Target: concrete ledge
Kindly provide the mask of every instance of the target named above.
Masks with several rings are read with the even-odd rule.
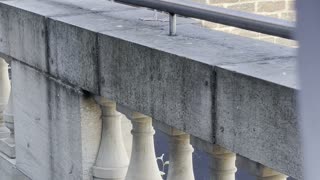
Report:
[[[301,178],[302,170],[301,164],[302,160],[301,157],[300,136],[298,122],[298,114],[296,110],[297,104],[296,90],[290,88],[252,77],[233,71],[229,71],[225,69],[217,68],[216,109],[216,118],[215,124],[216,132],[216,143],[243,156],[254,160],[283,173],[297,178]]]
[[[13,99],[15,119],[16,161],[16,166],[29,177],[34,180],[57,179],[61,180],[78,179],[88,180],[92,178],[91,169],[95,161],[100,142],[101,134],[101,122],[100,118],[101,114],[99,107],[92,98],[83,95],[81,91],[61,82],[46,73],[37,70],[18,61],[12,61],[12,78]]]
[[[14,0],[8,1],[0,0],[0,52],[27,66],[78,89],[82,89],[97,95],[101,95],[116,101],[129,109],[143,113],[162,123],[183,131],[208,143],[215,143],[246,157],[296,178],[301,178],[301,167],[299,133],[297,125],[296,106],[295,53],[294,49],[209,30],[200,27],[192,20],[180,18],[178,26],[178,36],[171,37],[167,35],[168,22],[140,21],[141,18],[153,16],[153,12],[143,9],[137,9],[100,0],[96,1],[56,0],[46,1],[30,0],[24,1]]]

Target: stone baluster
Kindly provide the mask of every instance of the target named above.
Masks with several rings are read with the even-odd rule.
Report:
[[[99,150],[96,162],[93,168],[93,173],[94,179],[98,180],[124,180],[128,169],[129,161],[123,141],[122,135],[121,124],[121,120],[122,114],[116,111],[116,103],[101,97],[95,99],[100,104],[102,111],[102,124],[103,124],[101,141]]]
[[[286,180],[288,176],[285,175],[275,171],[269,168],[262,165],[261,164],[258,168],[257,172],[256,173],[256,180]]]
[[[11,92],[10,94],[9,101],[4,112],[4,119],[6,127],[10,130],[10,134],[9,137],[5,138],[0,140],[0,151],[7,155],[10,158],[15,158],[15,145],[14,128],[14,124],[13,105],[13,96]]]
[[[132,123],[133,127],[132,132],[133,137],[132,148],[131,158],[129,166],[127,175],[126,176],[126,180],[162,180],[158,166],[156,160],[154,145],[154,141],[153,136],[155,132],[152,125],[152,119],[149,117],[139,113],[133,113]]]
[[[8,74],[8,65],[5,61],[4,59],[0,58],[0,139],[3,138],[5,138],[9,136],[9,132],[8,128],[5,127],[3,114],[5,109],[8,102],[10,91],[10,82]]]
[[[213,145],[213,148],[208,152],[211,156],[211,162],[210,166],[211,176],[211,180],[235,180],[235,174],[237,170],[236,165],[236,154],[229,151],[217,145]]]
[[[193,148],[190,144],[190,136],[181,132],[181,133],[171,135],[170,138],[170,143],[169,162],[170,160],[169,167],[168,176],[167,180],[194,180],[193,163],[192,158]]]

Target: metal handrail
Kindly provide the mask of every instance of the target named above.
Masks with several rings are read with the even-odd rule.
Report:
[[[224,8],[216,7],[199,3],[182,0],[112,0],[115,2],[121,3],[123,4],[148,8],[169,13],[171,21],[170,22],[170,33],[171,35],[175,34],[175,20],[176,22],[175,14],[179,15],[208,21],[222,24],[252,31],[259,32],[265,34],[276,36],[288,39],[294,39],[294,32],[295,26],[293,22],[282,20],[275,18],[243,12],[233,10]]]

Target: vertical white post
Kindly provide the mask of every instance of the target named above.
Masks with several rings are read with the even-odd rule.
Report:
[[[4,59],[0,58],[0,139],[3,138],[5,138],[9,136],[9,130],[5,127],[4,123],[4,119],[3,114],[5,109],[8,102],[10,91],[10,82],[8,74],[8,64],[6,63]]]
[[[149,117],[139,113],[134,113],[133,116],[132,123],[133,127],[132,132],[133,138],[131,158],[130,163],[126,177],[126,180],[162,180],[158,166],[156,160],[154,145],[154,141],[153,136],[155,132],[152,125],[152,119]]]
[[[116,111],[116,103],[101,97],[96,98],[97,102],[101,105],[102,113],[102,124],[103,124],[101,141],[99,150],[95,165],[93,168],[93,175],[95,179],[112,180],[124,180],[126,175],[129,162],[125,147],[123,142],[121,126],[121,113]]]
[[[170,160],[168,176],[167,180],[194,180],[193,163],[192,158],[193,148],[190,144],[190,136],[186,134],[181,134],[177,135],[171,135],[170,138],[170,147],[169,162]]]
[[[235,174],[237,170],[236,165],[236,154],[229,151],[219,146],[215,145],[213,145],[212,151],[208,152],[211,156],[211,162],[210,166],[211,176],[211,180],[235,180]]]

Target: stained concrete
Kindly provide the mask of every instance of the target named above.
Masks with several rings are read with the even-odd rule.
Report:
[[[216,108],[216,118],[215,122],[216,132],[216,143],[221,145],[245,157],[251,157],[248,159],[253,159],[258,162],[265,162],[262,164],[294,177],[298,177],[302,174],[301,163],[301,158],[300,135],[298,123],[297,106],[297,92],[293,89],[266,81],[264,81],[245,75],[236,72],[232,72],[224,69],[217,69]]]
[[[248,158],[297,178],[301,178],[301,167],[299,133],[297,125],[296,104],[295,96],[297,89],[295,66],[296,60],[295,49],[209,30],[199,27],[194,20],[179,20],[178,28],[178,36],[168,36],[168,22],[141,21],[140,18],[151,17],[153,12],[99,0],[93,3],[87,0],[77,1],[73,0],[63,1],[59,0],[43,1],[32,0],[22,1],[17,0],[7,1],[1,0],[0,8],[1,15],[0,24],[0,52],[21,63],[21,67],[29,67],[63,84],[79,90],[83,89],[97,95],[101,95],[114,100],[130,109],[144,113],[163,123],[186,132],[208,143],[216,143]],[[56,85],[40,79],[43,76],[33,76],[35,80],[47,82],[42,84],[29,84],[29,90],[38,85],[41,93],[48,92],[37,103],[28,108],[44,108],[46,104],[61,105],[79,103],[79,98],[70,95]],[[32,123],[34,131],[44,138],[43,142],[48,143],[48,129],[60,129],[59,123],[50,125],[46,122],[41,129]],[[80,141],[78,132],[79,124],[71,124],[64,131],[65,135]],[[62,165],[52,164],[43,164],[43,175],[53,167],[65,167],[61,174],[71,167],[71,160]],[[51,147],[45,147],[50,149],[40,153],[34,162],[38,162],[42,157],[46,163],[51,150],[58,150]],[[48,98],[61,92],[65,98],[63,102]],[[69,108],[72,117],[78,117],[79,108]],[[42,112],[58,113],[59,108],[49,107]],[[21,157],[30,152],[25,148],[20,147]],[[31,169],[21,164],[21,168],[31,174]],[[74,166],[73,172],[81,171],[80,167]],[[61,118],[68,118],[67,113],[62,113]],[[76,133],[70,136],[66,130]],[[27,83],[20,80],[17,85]],[[50,87],[56,91],[46,91]],[[24,92],[20,90],[22,100]],[[56,141],[62,146],[64,142]],[[24,99],[33,103],[32,99]],[[26,125],[21,121],[21,127]],[[34,167],[41,167],[37,163]],[[21,130],[21,133],[29,133]]]
[[[2,36],[1,50],[3,53],[15,58],[23,61],[36,67],[45,69],[46,65],[46,61],[45,60],[46,56],[45,49],[46,51],[45,32],[45,28],[44,21],[45,23],[45,18],[30,12],[19,10],[16,11],[15,8],[2,4],[1,5],[1,12],[4,12],[4,16],[0,16],[0,27],[4,28],[1,34]]]
[[[92,32],[81,29],[54,21],[49,20],[47,25],[49,29],[48,37],[49,41],[48,47],[50,47],[48,51],[49,69],[50,74],[71,84],[76,84],[84,89],[88,90],[95,93],[98,93],[98,58],[96,55],[97,50],[96,35]],[[68,48],[65,48],[67,44]]]
[[[16,157],[17,161],[15,166],[33,180],[54,179],[64,179],[68,180],[91,179],[91,168],[95,160],[100,141],[101,131],[100,109],[92,98],[86,98],[82,93],[75,89],[59,83],[57,80],[49,78],[43,73],[22,64],[15,61],[12,63],[13,81],[13,89],[15,113]]]

